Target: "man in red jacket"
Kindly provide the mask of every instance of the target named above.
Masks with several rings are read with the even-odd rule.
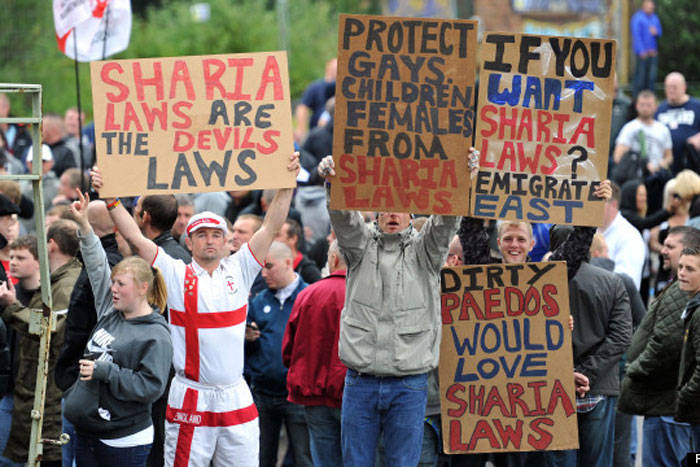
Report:
[[[287,378],[288,400],[293,403],[303,405],[310,437],[310,447],[314,466],[342,466],[340,412],[345,374],[347,369],[338,358],[338,345],[340,317],[344,305],[346,266],[338,248],[337,241],[333,241],[329,248],[328,255],[329,276],[309,286],[297,296],[285,333],[282,346],[283,363],[289,368]]]

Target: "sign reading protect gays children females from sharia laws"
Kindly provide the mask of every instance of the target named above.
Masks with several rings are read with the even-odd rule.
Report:
[[[259,53],[103,61],[91,63],[91,74],[96,140],[97,162],[104,175],[104,186],[99,194],[104,197],[116,196],[294,187],[296,177],[286,169],[293,147],[286,52]]]
[[[562,262],[478,265],[449,268],[441,270],[442,332],[439,371],[443,442],[445,453],[495,452],[578,449],[578,435],[571,335],[568,323],[569,305],[566,264]]]
[[[472,186],[471,206],[473,217],[594,226],[602,224],[604,203],[593,195],[594,189],[606,177],[609,146],[610,123],[614,94],[615,42],[611,40],[498,33],[487,33],[482,41],[480,55],[481,64],[476,147],[481,153],[480,171]]]
[[[340,15],[333,153],[336,173],[331,188],[331,208],[339,209],[446,214],[467,214],[469,182],[467,160],[473,134],[477,22],[473,21],[350,15]]]

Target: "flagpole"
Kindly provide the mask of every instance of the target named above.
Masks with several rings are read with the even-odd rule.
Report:
[[[79,132],[79,153],[80,159],[81,181],[81,191],[87,189],[85,181],[85,165],[83,152],[84,152],[83,146],[82,117],[79,72],[78,52],[77,45],[77,32],[75,27],[73,27],[74,49],[74,64],[76,83],[77,105]]]
[[[107,42],[108,30],[109,24],[109,20],[110,4],[108,3],[106,7],[105,16],[105,32],[103,37],[103,41],[102,60],[106,60]]]

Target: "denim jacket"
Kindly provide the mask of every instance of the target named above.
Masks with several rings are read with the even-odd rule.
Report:
[[[340,249],[348,267],[345,305],[341,317],[339,344],[339,357],[345,365],[359,372],[380,376],[401,376],[425,373],[438,366],[440,334],[440,281],[439,272],[445,260],[450,240],[456,231],[459,217],[449,216],[431,216],[419,234],[412,226],[398,233],[382,233],[376,223],[367,225],[357,211],[330,211],[330,216]]]

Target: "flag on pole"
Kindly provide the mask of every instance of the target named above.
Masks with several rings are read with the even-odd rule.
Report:
[[[82,62],[100,60],[125,50],[128,46],[131,28],[131,9],[130,0],[53,0],[54,19],[56,35],[59,49],[67,56]],[[77,47],[77,58],[75,52]]]

